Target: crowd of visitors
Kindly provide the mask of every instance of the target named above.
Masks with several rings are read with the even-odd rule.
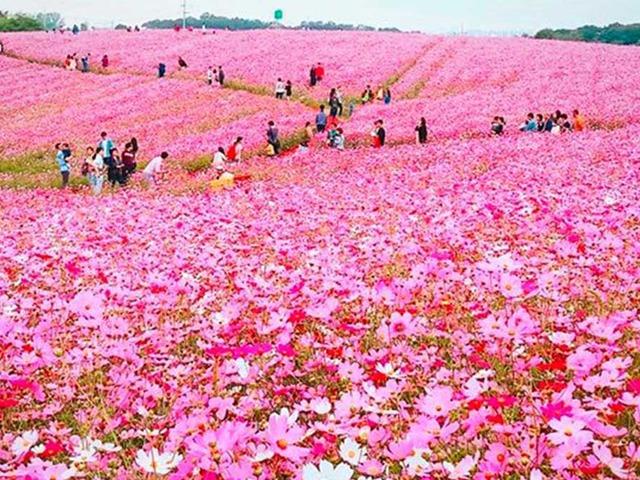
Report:
[[[558,135],[569,132],[583,132],[586,128],[586,120],[577,109],[573,111],[571,118],[560,110],[558,110],[545,116],[542,114],[529,113],[519,127],[520,132],[550,133]],[[494,135],[501,135],[505,133],[506,127],[506,121],[503,116],[495,116],[491,125],[491,133]]]
[[[137,167],[138,143],[135,137],[125,144],[124,152],[120,153],[113,142],[104,131],[96,147],[87,147],[81,174],[86,177],[95,194],[101,194],[105,180],[113,187],[126,185]],[[303,137],[296,149],[303,152],[315,145],[324,145],[335,150],[344,150],[346,145],[345,129],[340,122],[345,113],[345,102],[340,85],[330,89],[327,102],[318,107],[314,122],[305,122]],[[529,113],[519,127],[520,132],[534,132],[560,134],[573,131],[578,132],[585,130],[587,123],[578,110],[574,110],[570,120],[567,114],[559,110],[547,115]],[[230,173],[230,166],[240,163],[243,153],[243,138],[238,136],[228,149],[219,146],[212,156],[211,164],[214,181]],[[68,186],[71,166],[72,151],[67,143],[56,144],[56,159],[61,175],[63,188]],[[387,105],[391,103],[392,95],[389,86],[379,86],[374,94],[372,86],[367,84],[359,99],[363,105],[378,101]],[[143,172],[144,177],[149,184],[155,185],[163,176],[163,164],[170,154],[163,152],[148,163]],[[277,123],[273,120],[268,122],[266,137],[268,156],[279,156],[283,148]],[[387,142],[387,130],[383,119],[378,119],[370,132],[371,143],[374,148],[383,148]],[[274,89],[276,99],[291,100],[293,96],[293,83],[278,76]],[[80,59],[80,63],[75,53],[67,56],[64,67],[69,70],[90,71],[90,53]],[[215,68],[208,66],[205,75],[207,85],[225,85],[225,73],[222,67]],[[426,118],[421,117],[414,130],[416,145],[426,145],[430,134]],[[310,87],[315,87],[325,79],[325,69],[321,62],[311,67],[309,74]],[[498,136],[505,134],[507,123],[503,116],[495,116],[491,124],[491,134]],[[158,63],[158,77],[163,78],[167,71],[165,63]],[[188,69],[186,59],[178,56],[178,70]],[[353,115],[355,107],[354,101],[349,99],[348,118]],[[102,68],[109,68],[109,58],[105,54],[101,61]],[[321,142],[317,141],[318,136],[326,137]]]

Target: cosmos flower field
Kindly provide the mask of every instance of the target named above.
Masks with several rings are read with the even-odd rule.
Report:
[[[640,477],[640,62],[636,48],[512,39],[435,37],[411,34],[277,32],[204,34],[197,32],[90,33],[76,37],[39,33],[2,36],[10,55],[0,57],[0,182],[31,177],[36,182],[0,190],[0,477],[28,480],[95,479],[319,480],[396,479],[632,479]],[[391,104],[357,105],[353,117],[344,121],[348,149],[340,153],[317,144],[308,151],[269,159],[261,155],[267,120],[276,119],[285,138],[315,118],[310,101],[277,101],[259,91],[281,74],[301,84],[312,61],[324,61],[328,76],[316,90],[300,87],[306,97],[321,101],[335,83],[354,96],[368,83],[389,85],[395,97]],[[147,160],[163,149],[171,150],[170,179],[151,190],[136,179],[129,188],[93,196],[85,186],[63,191],[48,184],[56,175],[51,143],[68,140],[79,150],[96,141],[101,130],[108,130],[118,143],[137,135]],[[188,172],[184,165],[243,134],[249,154],[239,169],[246,179],[229,190],[209,190],[210,171]],[[561,135],[520,133],[516,124],[530,111],[547,113],[579,108],[587,119],[588,131]],[[63,71],[54,62],[72,52],[112,53],[112,71],[85,73]],[[153,78],[157,54],[194,56],[193,67],[162,80]],[[225,65],[228,77],[241,79],[246,89],[211,89],[201,78],[208,62]],[[376,118],[384,118],[390,143],[379,150],[368,147],[369,129]],[[421,115],[428,119],[432,134],[427,146],[414,146],[413,128]],[[500,138],[486,135],[493,115],[507,117],[508,132]]]

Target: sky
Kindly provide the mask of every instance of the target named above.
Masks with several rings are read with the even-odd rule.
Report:
[[[294,25],[304,20],[332,20],[336,22],[371,25],[378,27],[397,27],[402,29],[441,33],[446,32],[473,31],[495,32],[502,31],[522,31],[531,32],[548,27],[558,28],[562,27],[571,28],[587,24],[603,25],[615,22],[628,23],[640,22],[640,0],[320,0],[186,0],[189,13],[197,17],[205,11],[219,15],[271,20],[276,9],[284,10],[284,24]],[[181,0],[0,0],[0,9],[18,12],[36,13],[42,11],[57,11],[62,13],[68,25],[85,21],[96,26],[109,26],[113,23],[138,24],[154,18],[176,18],[182,15]]]

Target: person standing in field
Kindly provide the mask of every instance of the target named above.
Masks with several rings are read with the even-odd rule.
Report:
[[[279,134],[278,129],[274,121],[269,121],[268,125],[267,136],[267,141],[273,152],[273,155],[277,156],[280,152],[280,146]]]
[[[137,166],[136,161],[136,155],[133,150],[133,146],[131,142],[130,142],[125,145],[125,149],[121,156],[122,164],[122,183],[124,184],[128,183],[130,176],[134,173]]]
[[[338,109],[338,115],[342,117],[343,111],[343,107],[344,109],[342,94],[341,90],[342,86],[339,86],[335,88],[335,96],[337,101]]]
[[[307,144],[311,144],[310,143],[314,138],[314,133],[313,128],[311,122],[306,122],[305,127],[305,140]]]
[[[226,171],[226,166],[227,158],[223,147],[218,147],[217,151],[214,155],[212,165],[214,169],[215,173],[215,179],[219,179],[222,174]]]
[[[93,176],[92,187],[94,195],[99,195],[101,192],[103,187],[105,176],[105,166],[103,158],[103,152],[102,147],[98,147],[95,152],[92,159],[93,172]]]
[[[112,166],[111,174],[109,179],[112,187],[115,187],[116,183],[120,185],[124,184],[123,178],[123,174],[124,166],[120,155],[118,149],[114,147],[110,150],[110,155]]]
[[[376,121],[374,125],[374,129],[371,133],[373,140],[373,144],[374,148],[380,148],[384,146],[386,141],[386,131],[384,127],[384,123],[381,119]]]
[[[240,163],[243,149],[243,137],[237,137],[236,141],[230,146],[226,154],[227,160],[229,162],[236,163]]]
[[[325,75],[325,69],[322,63],[318,63],[317,67],[316,68],[316,72],[317,82],[321,82],[323,79]]]
[[[107,69],[109,67],[110,61],[109,63],[109,58],[107,54],[106,54],[102,56],[101,64],[103,69]]]
[[[143,171],[143,175],[148,183],[153,185],[157,185],[158,181],[162,178],[164,174],[163,163],[169,156],[168,152],[164,151],[159,156],[152,159]]]
[[[317,71],[315,65],[312,65],[310,71],[310,85],[311,87],[315,87],[317,84]]]
[[[166,65],[163,63],[159,63],[158,66],[158,78],[164,78],[166,74]]]
[[[318,133],[322,133],[325,131],[327,123],[327,116],[325,112],[325,106],[320,104],[319,111],[316,116],[315,121],[316,125],[316,129]]]
[[[68,186],[70,174],[70,166],[68,160],[71,155],[68,144],[61,144],[59,143],[55,145],[56,153],[56,159],[61,175],[62,181],[61,188],[64,189]]]
[[[220,86],[223,87],[224,87],[225,77],[225,73],[223,70],[222,66],[219,66],[218,71],[218,81]]]
[[[292,94],[292,82],[289,80],[287,80],[285,87],[286,100],[291,100]]]
[[[573,130],[576,132],[581,132],[585,131],[586,127],[586,122],[584,117],[580,114],[579,110],[575,109],[573,112],[573,121],[574,119]]]
[[[94,177],[93,158],[95,151],[93,147],[89,146],[86,150],[86,156],[83,162],[81,169],[81,175],[86,178],[89,185],[93,185]]]
[[[213,85],[214,74],[213,70],[211,66],[209,66],[206,72],[206,80],[208,85],[211,86]]]
[[[332,88],[330,92],[329,98],[330,116],[333,117],[337,117],[339,112],[339,102],[336,88]]]
[[[87,54],[81,58],[81,69],[82,73],[87,73],[90,71],[90,67],[89,60],[90,54]]]
[[[110,153],[113,148],[115,148],[115,145],[112,139],[108,135],[106,131],[102,131],[98,143],[98,147],[102,147],[105,163],[108,166],[110,162]]]
[[[178,61],[179,69],[181,70],[189,68],[185,60],[180,56],[179,56]]]
[[[278,78],[278,79],[275,86],[275,97],[278,99],[283,99],[285,95],[286,91],[286,87],[284,83],[281,78]]]
[[[383,100],[386,106],[390,104],[392,99],[391,92],[389,88],[386,88],[383,95]]]
[[[415,129],[416,137],[416,141],[417,145],[423,145],[427,143],[428,135],[428,130],[426,120],[423,116]]]

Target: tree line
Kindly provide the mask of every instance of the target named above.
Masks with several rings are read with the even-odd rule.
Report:
[[[640,45],[640,24],[625,24],[615,23],[604,27],[599,27],[591,25],[583,26],[576,29],[545,29],[538,32],[534,37],[538,39],[551,39],[573,41],[595,42],[624,45]]]
[[[214,15],[209,13],[204,13],[198,18],[191,16],[186,18],[186,27],[195,28],[242,30],[265,29],[273,28],[275,22],[267,22],[255,19],[235,18]],[[303,21],[297,26],[292,28],[297,29],[320,30],[354,30],[377,31],[394,31],[399,32],[400,30],[396,28],[385,28],[377,29],[373,27],[365,25],[356,25],[330,22],[314,21]],[[141,26],[151,29],[167,29],[183,25],[183,18],[176,19],[158,19],[146,22]]]
[[[0,11],[0,32],[34,31],[58,29],[64,26],[64,21],[61,15],[56,12],[45,12],[34,15],[30,15],[19,13],[12,14],[7,11]]]

